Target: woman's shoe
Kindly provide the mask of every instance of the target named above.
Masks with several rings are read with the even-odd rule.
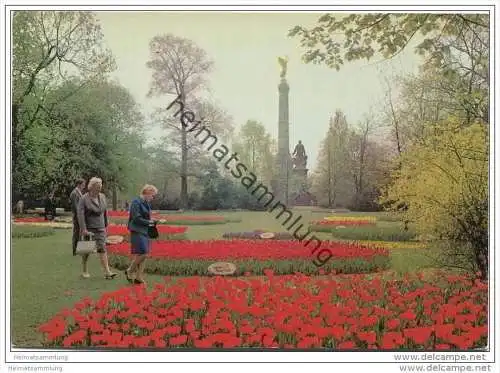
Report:
[[[105,279],[108,280],[114,279],[117,275],[117,273],[110,273],[105,275]]]
[[[129,283],[132,283],[133,281],[133,279],[131,278],[129,273],[128,270],[125,270],[124,273],[126,278]]]
[[[87,279],[90,278],[90,274],[88,273],[82,273],[81,276],[83,279]]]
[[[133,280],[134,284],[139,285],[144,284],[144,285],[146,284],[145,281],[136,279]]]

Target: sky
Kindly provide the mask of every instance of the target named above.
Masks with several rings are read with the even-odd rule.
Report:
[[[278,134],[278,89],[280,68],[277,60],[277,56],[289,56],[287,79],[289,86],[290,145],[292,150],[298,140],[302,140],[309,158],[307,167],[314,168],[320,144],[326,133],[330,117],[340,108],[345,114],[349,123],[360,121],[370,112],[376,112],[381,106],[385,92],[383,76],[416,72],[420,61],[412,49],[408,48],[392,60],[384,61],[379,57],[371,61],[361,61],[344,65],[338,72],[325,66],[302,63],[301,56],[304,51],[300,46],[299,39],[287,37],[288,31],[296,25],[313,26],[321,14],[317,13],[171,12],[98,12],[106,44],[113,51],[118,68],[112,75],[131,92],[147,116],[156,107],[169,105],[169,97],[153,99],[147,97],[152,71],[145,66],[149,56],[149,42],[153,36],[169,33],[190,39],[207,52],[214,62],[214,70],[208,75],[211,98],[233,118],[236,129],[250,119],[260,121],[275,139]],[[151,139],[158,138],[162,130],[154,125],[148,129]]]

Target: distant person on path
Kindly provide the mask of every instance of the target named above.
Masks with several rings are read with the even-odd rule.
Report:
[[[146,258],[150,251],[150,239],[148,233],[149,227],[155,226],[157,222],[151,219],[151,202],[158,192],[157,188],[152,185],[146,185],[142,188],[140,197],[136,198],[131,202],[129,215],[128,228],[130,232],[131,252],[133,259],[129,267],[125,272],[125,276],[130,283],[141,284],[145,283],[143,277],[145,262]],[[130,277],[135,272],[135,278]]]
[[[24,214],[24,202],[23,200],[19,200],[16,205],[16,212],[19,214]]]
[[[78,179],[76,182],[76,186],[71,193],[69,197],[71,205],[72,217],[73,229],[72,242],[72,246],[73,256],[77,255],[76,254],[76,248],[80,233],[80,229],[79,227],[77,213],[79,202],[82,196],[83,196],[83,192],[85,188],[86,181],[83,179]]]
[[[109,266],[108,258],[105,245],[106,243],[106,229],[108,225],[107,212],[107,204],[105,195],[101,193],[102,185],[102,179],[94,177],[89,180],[87,191],[80,199],[77,211],[78,222],[81,236],[86,236],[92,233],[95,240],[101,264],[105,274],[105,279],[112,279],[118,274],[111,272]],[[89,255],[82,255],[82,278],[89,278],[88,267],[88,261]]]
[[[52,191],[47,197],[45,201],[45,207],[44,211],[45,219],[51,221],[55,219],[56,213],[56,207],[54,198],[54,194]]]

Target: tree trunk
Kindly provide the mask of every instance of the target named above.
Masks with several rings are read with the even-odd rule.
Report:
[[[13,195],[12,201],[16,201],[21,198],[18,188],[16,188],[16,182],[18,178],[19,164],[18,166],[19,156],[19,146],[20,142],[19,135],[19,116],[20,108],[18,104],[13,104],[12,107],[12,180],[14,181],[12,191]]]
[[[19,140],[18,137],[19,115],[19,105],[13,103],[12,108],[12,161],[13,172],[16,168],[16,167],[18,160],[18,155],[19,153],[18,148],[18,144]]]
[[[117,211],[118,209],[117,192],[117,188],[116,183],[113,179],[112,186],[112,207],[114,211]]]
[[[188,193],[187,170],[187,160],[188,156],[187,139],[187,130],[184,128],[181,129],[182,136],[181,141],[181,176],[181,209],[187,209],[188,205]]]
[[[332,192],[332,176],[331,167],[332,169],[331,160],[331,151],[329,145],[330,144],[327,144],[328,158],[328,184],[327,188],[328,194],[328,205],[331,209],[333,207]]]
[[[359,171],[358,184],[356,188],[356,208],[359,209],[360,200],[363,194],[363,184],[364,178],[365,162],[366,148],[368,139],[369,127],[369,122],[367,122],[366,127],[361,140],[360,149],[360,156]]]

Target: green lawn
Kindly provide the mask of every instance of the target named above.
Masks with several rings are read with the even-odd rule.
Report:
[[[82,298],[88,296],[96,299],[102,292],[114,290],[127,285],[123,275],[112,281],[103,278],[97,257],[91,258],[90,267],[92,278],[86,280],[80,279],[80,258],[71,256],[71,230],[57,229],[54,235],[37,238],[17,238],[13,240],[11,274],[12,278],[11,319],[13,343],[18,346],[28,347],[40,345],[40,335],[36,329],[38,325],[47,320],[64,307],[69,307]],[[218,225],[210,225],[190,226],[187,233],[187,238],[200,240],[221,239],[223,232],[249,231],[257,229],[264,229],[272,231],[285,231],[280,222],[271,214],[264,212],[233,212],[223,214],[229,217],[242,219],[241,222]],[[399,272],[414,271],[432,264],[423,249],[391,249],[392,269]],[[304,221],[321,219],[324,215],[308,211],[300,210]],[[149,283],[163,279],[159,276],[148,276]],[[317,234],[322,239],[333,239],[331,234]]]

